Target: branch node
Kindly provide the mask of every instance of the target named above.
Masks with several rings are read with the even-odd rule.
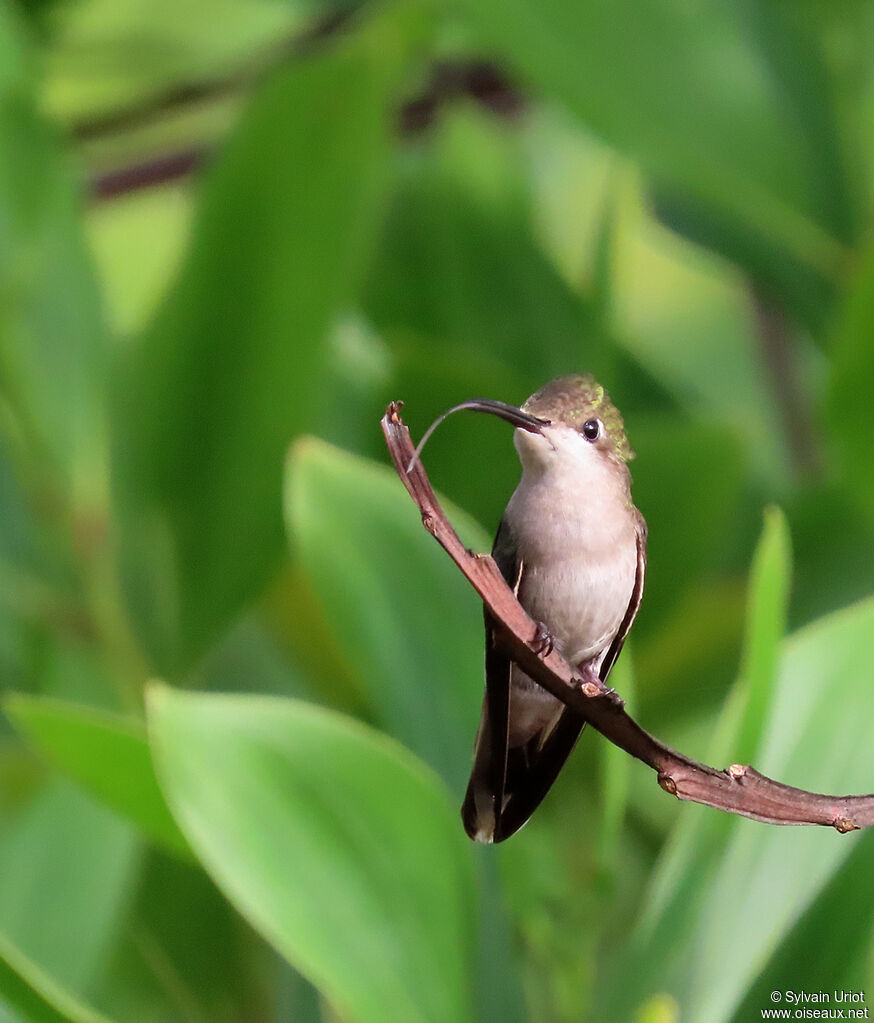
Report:
[[[589,698],[595,698],[602,697],[609,701],[609,705],[613,708],[620,710],[624,707],[625,701],[620,697],[615,688],[608,688],[589,662],[583,668],[583,677],[580,681],[575,680],[583,694]],[[547,653],[551,652],[551,649]]]
[[[852,819],[845,816],[839,816],[834,819],[833,824],[834,827],[839,833],[844,834],[858,829],[858,826]]]
[[[678,787],[675,780],[669,775],[660,771],[657,777],[658,783],[663,790],[672,795],[679,797],[678,792]]]

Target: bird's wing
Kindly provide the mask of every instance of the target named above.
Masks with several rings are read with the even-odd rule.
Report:
[[[647,526],[641,514],[637,511],[637,565],[635,579],[629,604],[624,617],[601,664],[599,675],[603,683],[606,681],[619,654],[640,607],[643,595],[647,560],[646,550]]]
[[[586,721],[569,708],[564,707],[554,723],[537,734],[522,746],[512,747],[508,745],[512,660],[496,641],[494,620],[486,610],[486,685],[482,716],[475,747],[474,763],[462,811],[463,822],[470,837],[479,841],[498,842],[508,838],[523,826],[548,792],[577,742]],[[646,526],[640,516],[637,539],[637,571],[628,609],[601,665],[600,677],[606,681],[638,610],[642,598],[646,563]],[[493,556],[508,584],[518,593],[523,580],[524,567],[517,559],[517,546],[506,523],[502,521],[494,544]]]
[[[486,643],[485,665],[486,685],[481,722],[477,737],[473,767],[462,811],[463,822],[470,837],[480,841],[499,842],[509,837],[524,824],[542,800],[566,761],[584,725],[584,720],[564,707],[554,723],[538,733],[522,746],[508,747],[512,661],[504,649],[496,640],[494,618],[485,611]],[[524,567],[517,558],[517,546],[506,523],[502,521],[494,544],[493,556],[506,581],[518,593],[523,581]]]
[[[510,683],[512,663],[504,648],[497,643],[495,637],[495,620],[485,608],[485,690],[481,720],[475,743],[474,763],[462,809],[462,819],[468,835],[477,841],[494,841],[500,814],[504,804],[508,741]],[[520,569],[516,556],[516,547],[506,523],[502,520],[493,546],[492,555],[508,584],[518,592]]]

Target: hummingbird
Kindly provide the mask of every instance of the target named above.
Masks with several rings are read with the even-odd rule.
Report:
[[[519,407],[479,398],[456,406],[497,415],[515,425],[514,444],[522,464],[522,477],[506,508],[493,545],[492,556],[523,608],[539,624],[533,641],[540,653],[554,648],[587,680],[596,682],[602,691],[640,606],[646,566],[646,523],[632,501],[628,461],[633,457],[620,414],[603,387],[587,374],[554,378]],[[464,826],[471,839],[487,843],[504,841],[522,827],[546,795],[574,747],[586,722],[521,670],[498,641],[497,624],[485,608],[485,692],[471,775],[461,813]]]

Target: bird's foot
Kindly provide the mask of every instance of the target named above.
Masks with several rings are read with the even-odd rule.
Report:
[[[624,706],[624,701],[618,694],[614,688],[607,688],[590,663],[582,666],[582,675],[580,687],[585,695],[591,698],[598,697],[608,698],[613,705],[620,707]]]
[[[552,651],[554,647],[554,638],[547,628],[542,622],[538,622],[535,631],[534,636],[530,643],[532,650],[539,656],[544,657],[549,655]]]

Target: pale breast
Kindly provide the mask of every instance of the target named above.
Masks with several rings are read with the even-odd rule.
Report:
[[[548,629],[559,652],[573,665],[592,660],[597,670],[624,618],[630,602],[637,570],[636,532],[629,537],[622,535],[618,542],[596,552],[588,548],[583,555],[541,558],[527,563],[523,560],[519,599],[530,615]],[[511,674],[509,741],[511,746],[523,745],[539,732],[545,740],[558,720],[564,706],[538,685],[517,666],[513,665]]]
[[[560,652],[573,664],[592,658],[609,644],[623,620],[631,598],[636,573],[636,550],[625,545],[612,556],[602,556],[596,559],[579,557],[525,565],[519,599],[530,615],[549,629]]]
[[[548,627],[560,652],[573,664],[592,658],[608,646],[624,618],[631,599],[637,570],[637,524],[623,493],[608,486],[590,491],[591,497],[584,502],[574,501],[571,496],[538,487],[517,491],[508,508],[522,569],[518,598],[530,615]]]
[[[521,569],[517,596],[530,615],[550,631],[557,649],[573,665],[592,660],[597,671],[630,606],[637,573],[637,515],[630,503],[629,475],[573,436],[519,437],[515,437],[523,464],[523,478],[508,505],[505,517],[508,538],[512,540],[513,560]],[[511,674],[509,745],[520,746],[536,737],[545,742],[564,706],[514,665]]]

